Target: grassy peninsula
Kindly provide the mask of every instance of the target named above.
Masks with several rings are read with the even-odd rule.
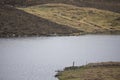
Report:
[[[72,67],[66,67],[64,70],[64,71],[57,72],[59,73],[55,76],[60,80],[119,80],[120,78],[120,62],[103,62],[101,63],[91,63],[84,66],[79,66],[81,67],[76,66]]]

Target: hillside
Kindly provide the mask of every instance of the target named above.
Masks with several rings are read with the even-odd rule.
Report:
[[[55,76],[58,77],[59,80],[119,80],[120,78],[120,62],[105,62],[103,63],[94,63],[83,66],[77,67],[69,67],[69,70],[68,68],[66,69],[65,67],[64,71],[57,72],[59,73]]]
[[[97,0],[52,0],[0,0],[0,37],[10,37],[29,36],[41,36],[60,35],[71,35],[90,34],[120,34],[120,12],[119,14],[120,1],[118,0],[99,0],[99,4]],[[102,9],[104,10],[99,10],[99,8]]]
[[[72,28],[64,25],[58,24],[53,22],[40,17],[35,16],[31,14],[25,12],[17,9],[13,7],[9,6],[0,6],[0,37],[18,37],[23,36],[21,37],[26,36],[43,36],[58,35],[71,35],[75,33],[77,33],[80,31],[76,29],[74,29]]]
[[[30,6],[43,4],[52,3],[60,3],[73,5],[81,7],[88,7],[100,9],[107,10],[120,13],[120,0],[0,0],[0,4],[7,4],[15,6]]]
[[[79,30],[80,32],[81,30],[81,34],[85,34],[89,33],[92,34],[96,33],[97,34],[101,33],[106,34],[119,34],[120,32],[120,15],[119,13],[109,12],[111,11],[100,10],[92,8],[78,7],[72,5],[62,4],[45,4],[43,5],[32,6],[25,8],[19,8],[20,10],[24,10],[24,11],[37,16],[40,17],[42,17],[51,21],[59,24],[66,25]]]

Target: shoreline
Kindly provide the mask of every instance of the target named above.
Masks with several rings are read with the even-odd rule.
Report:
[[[66,34],[46,34],[42,35],[44,34],[40,35],[36,35],[38,34],[32,35],[27,34],[29,35],[25,34],[26,35],[15,35],[17,34],[9,35],[1,35],[0,33],[0,38],[20,38],[33,37],[54,37],[58,36],[56,37],[69,36],[78,36],[91,35],[120,35],[120,31],[119,33],[111,33],[107,32],[109,33],[80,33]]]
[[[57,74],[54,76],[60,80],[71,80],[69,79],[76,80],[97,80],[95,79],[100,80],[107,80],[107,79],[108,76],[112,78],[109,80],[118,80],[119,78],[117,75],[120,74],[119,70],[120,72],[120,62],[102,62],[100,63],[89,63],[85,65],[79,66],[74,66],[66,67],[62,70],[64,71],[57,71]],[[106,74],[109,74],[109,70],[110,72],[112,71],[113,73],[114,74],[108,75]],[[113,77],[114,76],[117,76],[116,79],[111,79],[115,77]],[[118,71],[119,69],[118,73],[116,72],[118,68]],[[96,75],[96,77],[92,77],[95,75]],[[100,74],[101,76],[101,77],[99,76]],[[105,79],[100,79],[103,78]],[[87,75],[88,77],[86,77]],[[105,76],[106,78],[104,78]],[[107,69],[107,72],[106,71]],[[89,76],[88,75],[89,73]],[[114,75],[112,76],[111,75],[112,75]]]

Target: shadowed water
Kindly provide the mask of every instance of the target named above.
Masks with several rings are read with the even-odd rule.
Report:
[[[57,70],[60,70],[67,66],[71,66],[73,61],[75,61],[75,65],[83,65],[90,62],[94,62],[111,61],[120,61],[120,36],[110,35],[85,35],[87,36],[82,36],[74,37],[76,36],[66,37],[43,37],[21,38],[7,39],[1,38],[0,41],[0,80],[58,80],[54,77],[56,69]]]

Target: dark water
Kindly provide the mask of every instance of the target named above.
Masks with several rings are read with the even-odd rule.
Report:
[[[90,62],[94,62],[111,61],[120,61],[120,36],[108,35],[85,35],[87,36],[83,36],[73,37],[74,36],[68,37],[49,37],[27,38],[7,39],[0,39],[0,80],[56,80],[58,79],[54,78],[55,72],[57,70],[62,69],[67,66],[71,66],[73,61],[75,61],[75,65],[83,65]]]

